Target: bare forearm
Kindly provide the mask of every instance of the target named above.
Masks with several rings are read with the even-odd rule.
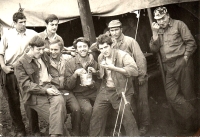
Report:
[[[5,66],[4,57],[3,55],[0,55],[0,63],[1,67]]]
[[[123,68],[115,67],[114,66],[112,70],[120,73],[126,75],[128,75],[127,71]]]

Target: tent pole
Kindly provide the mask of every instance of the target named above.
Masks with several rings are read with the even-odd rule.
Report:
[[[165,77],[164,67],[163,66],[160,52],[156,53],[158,58],[160,69],[162,77],[164,88],[164,90],[166,90],[165,85],[166,82]],[[176,121],[172,108],[171,104],[168,102],[169,106],[169,109],[170,115],[172,119],[173,125],[177,127]],[[149,17],[150,24],[151,28],[153,26],[151,25],[153,21],[153,17],[151,11],[151,9],[149,8],[147,8],[148,15]]]
[[[156,53],[158,58],[160,69],[162,77],[164,88],[165,86],[165,76],[164,67],[163,66],[161,56],[159,51],[158,53]],[[151,10],[150,8],[147,8],[148,15],[149,17],[150,24],[151,28],[153,26],[151,25],[153,21],[152,19],[153,19],[152,15]]]
[[[80,16],[82,27],[84,37],[90,40],[90,44],[94,43],[96,41],[96,37],[94,29],[94,25],[93,23],[92,16],[89,3],[89,0],[77,0],[79,9]]]

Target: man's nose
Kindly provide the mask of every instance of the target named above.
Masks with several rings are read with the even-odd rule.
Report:
[[[24,22],[21,24],[24,26],[27,24]]]

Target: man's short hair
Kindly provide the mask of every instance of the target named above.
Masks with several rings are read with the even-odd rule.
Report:
[[[17,19],[26,19],[26,16],[21,12],[17,12],[13,14],[13,21],[16,22],[19,20]]]
[[[59,20],[57,16],[53,14],[50,14],[50,16],[49,14],[45,20],[46,24],[48,24],[48,23],[53,21],[54,20],[58,20],[59,23]]]
[[[99,49],[99,44],[103,44],[106,43],[111,46],[113,42],[112,41],[111,36],[109,36],[106,34],[102,34],[100,35],[99,35],[96,42],[97,42],[97,46]]]
[[[41,47],[45,45],[45,41],[39,36],[38,35],[34,36],[30,41],[29,44],[31,47],[35,47],[33,46],[37,47]]]
[[[55,44],[56,44],[60,47],[61,51],[64,47],[63,42],[61,40],[57,39],[53,41],[52,41],[49,46]]]
[[[83,42],[87,44],[89,48],[90,44],[90,41],[84,37],[80,37],[76,39],[75,39],[73,43],[74,48],[77,49],[77,43],[79,42]]]

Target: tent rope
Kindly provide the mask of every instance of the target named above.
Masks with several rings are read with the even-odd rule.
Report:
[[[139,24],[140,16],[140,10],[138,11],[139,13],[139,15],[136,28],[135,39],[136,40],[138,28]]]

